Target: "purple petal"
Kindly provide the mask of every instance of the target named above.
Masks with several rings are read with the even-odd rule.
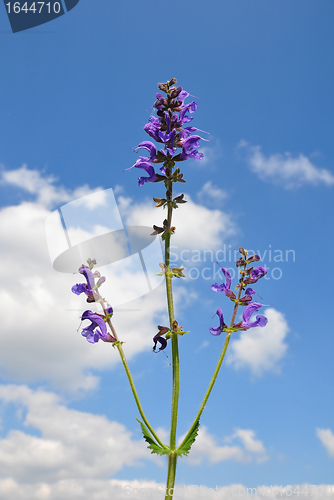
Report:
[[[227,268],[222,267],[220,266],[222,270],[225,277],[226,283],[226,288],[230,289],[231,285],[231,275]]]
[[[182,103],[183,104],[185,99],[190,95],[189,93],[184,90],[183,90],[179,93],[178,97],[178,101],[179,99]]]
[[[152,142],[148,141],[144,141],[140,143],[135,150],[136,151],[137,151],[142,148],[147,150],[150,152],[150,156],[148,160],[149,161],[154,161],[156,158],[156,148],[154,144]]]
[[[216,312],[217,316],[218,315],[220,322],[220,327],[223,327],[225,325],[223,315],[222,309],[220,308],[218,308]]]
[[[260,266],[253,269],[251,276],[252,283],[254,283],[267,274],[267,269],[264,267]]]
[[[220,327],[210,327],[209,330],[212,335],[216,336],[221,334],[221,330]]]
[[[149,177],[139,177],[139,186],[141,186],[145,183],[149,181],[154,183],[157,179],[153,166],[147,161],[142,161],[144,160],[140,159],[136,162],[135,166],[136,168],[140,168],[145,170],[149,175]]]
[[[89,268],[82,266],[78,269],[79,273],[84,275],[86,279],[88,287],[88,292],[92,293],[92,290],[95,284],[95,281],[94,274]]]
[[[71,291],[77,295],[80,295],[82,293],[86,293],[87,291],[87,286],[85,284],[79,283],[81,284],[76,284],[72,286]]]
[[[211,290],[217,293],[221,293],[223,289],[224,285],[222,284],[223,285],[219,285],[216,283],[211,286]]]
[[[252,304],[247,305],[243,312],[243,322],[244,322],[248,324],[251,317],[253,313],[259,310],[262,306],[263,305],[257,302],[253,302]]]
[[[215,314],[217,314],[219,318],[220,324],[220,326],[218,327],[210,327],[209,329],[211,334],[214,335],[220,335],[223,330],[227,325],[224,322],[223,313],[221,308],[218,308]]]
[[[264,305],[256,302],[252,302],[254,303],[247,305],[243,313],[243,317],[242,326],[243,328],[247,329],[258,326],[263,327],[266,325],[268,321],[266,317],[262,315],[258,315],[256,316],[256,320],[254,322],[250,322],[250,319],[253,313],[259,310],[259,309]]]
[[[167,341],[164,337],[160,337],[158,333],[153,339],[154,343],[153,351],[156,352],[160,351],[165,349],[167,346]],[[161,345],[161,347],[156,351],[156,347],[158,341]]]

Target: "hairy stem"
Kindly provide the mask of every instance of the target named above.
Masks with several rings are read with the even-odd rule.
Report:
[[[140,402],[130,370],[122,347],[122,343],[118,343],[116,346],[120,355],[124,368],[126,372],[131,389],[140,415],[144,422],[146,426],[149,430],[159,445],[165,449],[169,448],[162,443],[149,423],[145,415]],[[116,341],[119,341],[116,331],[109,317],[107,321],[107,325],[108,324]],[[105,316],[107,316],[107,312],[105,306],[103,302],[101,302],[104,312]]]
[[[166,488],[166,493],[165,500],[172,500],[173,498],[175,479],[176,474],[177,458],[177,453],[175,452],[171,452],[168,458],[168,470]]]
[[[231,332],[228,332],[225,338],[224,344],[219,358],[212,377],[207,390],[205,394],[202,402],[194,420],[189,430],[184,439],[178,448],[182,447],[190,436],[194,430],[201,416],[216,380],[223,361],[228,347],[231,335]],[[240,286],[237,298],[235,303],[229,328],[233,327],[239,305],[239,301],[242,291],[242,286]]]
[[[167,229],[165,240],[165,258],[166,272],[165,276],[166,280],[166,290],[171,334],[172,352],[172,377],[173,375],[172,390],[171,419],[170,436],[170,448],[171,452],[168,457],[168,466],[167,485],[166,500],[174,497],[168,493],[174,487],[176,471],[177,458],[177,454],[173,453],[176,445],[176,437],[178,410],[179,394],[179,362],[178,339],[178,334],[173,331],[173,324],[175,320],[173,300],[172,283],[172,278],[170,266],[170,246],[172,214],[172,182],[169,181],[166,195],[168,202]]]

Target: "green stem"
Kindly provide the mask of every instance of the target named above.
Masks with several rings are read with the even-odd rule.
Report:
[[[177,453],[173,452],[169,455],[168,466],[168,470],[166,488],[166,493],[165,500],[172,500],[173,498],[175,479],[176,474],[177,458]]]
[[[211,392],[219,372],[227,350],[232,332],[228,332],[225,338],[224,344],[219,358],[212,377],[207,390],[205,394],[202,402],[195,418],[189,430],[184,439],[178,448],[182,448],[182,447],[188,439],[194,430],[201,416]],[[240,286],[236,302],[235,302],[231,320],[229,328],[233,327],[239,305],[239,301],[242,291],[242,287]]]
[[[126,372],[131,389],[138,409],[141,416],[146,426],[149,430],[159,445],[165,449],[168,449],[168,447],[162,443],[149,423],[145,415],[140,402],[135,386],[128,364],[121,343],[115,345],[119,352],[124,368]],[[107,322],[114,337],[117,341],[119,340],[115,329],[109,317]],[[101,303],[106,317],[108,315],[103,302]]]
[[[173,324],[175,320],[173,300],[172,283],[172,276],[170,273],[170,245],[171,231],[166,232],[165,247],[166,282],[166,290],[171,334],[172,352],[172,373],[173,377],[172,390],[171,419],[170,436],[170,448],[171,452],[168,457],[167,491],[165,499],[168,500],[172,499],[173,495],[169,495],[169,490],[174,487],[176,471],[177,458],[177,454],[173,453],[176,446],[176,437],[178,410],[179,394],[179,363],[178,340],[178,334],[173,329]],[[168,191],[169,191],[167,223],[168,231],[171,227],[172,215],[172,182],[170,181],[168,185]]]
[[[165,449],[168,449],[168,447],[162,443],[149,423],[144,413],[137,393],[132,376],[127,363],[121,344],[117,344],[116,346],[118,350],[129,381],[134,398],[136,402],[137,407],[142,418],[147,428],[148,428],[152,435],[160,446]]]
[[[195,418],[192,425],[189,430],[184,439],[178,448],[182,448],[182,447],[188,439],[196,427],[197,423],[200,418],[215,382],[226,353],[227,348],[229,343],[231,334],[229,332],[226,336],[224,344],[218,361],[211,380],[202,402]]]
[[[172,395],[171,418],[170,443],[170,449],[174,451],[176,440],[177,416],[178,412],[179,390],[179,365],[178,342],[178,334],[173,331],[173,324],[175,320],[173,300],[172,283],[172,276],[170,273],[170,243],[171,233],[167,231],[165,241],[165,264],[167,268],[165,277],[166,279],[166,286],[168,309],[171,333],[172,351],[172,364],[173,380]],[[172,182],[170,182],[168,188],[170,201],[168,205],[167,225],[170,230],[171,225],[173,208],[171,203],[172,197]]]

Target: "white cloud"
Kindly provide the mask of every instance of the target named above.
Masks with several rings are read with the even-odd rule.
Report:
[[[258,327],[240,333],[240,337],[236,340],[232,340],[230,350],[231,355],[227,360],[227,364],[231,365],[236,369],[245,368],[250,369],[253,374],[258,376],[267,371],[279,371],[279,363],[286,353],[288,347],[285,341],[287,334],[289,330],[288,325],[282,313],[272,308],[265,310],[264,314],[268,319],[268,323],[264,328]]]
[[[1,237],[0,258],[2,269],[0,288],[0,298],[2,306],[1,346],[0,355],[0,374],[4,379],[19,382],[49,382],[54,386],[66,390],[93,389],[98,383],[98,377],[91,370],[99,371],[111,368],[121,363],[116,349],[112,349],[110,344],[100,343],[91,346],[77,331],[80,324],[80,316],[85,309],[94,309],[94,305],[88,305],[83,296],[77,297],[71,291],[72,284],[82,281],[82,276],[55,272],[51,266],[46,243],[44,222],[50,211],[38,202],[23,203],[19,205],[6,207],[0,210],[0,229]],[[114,324],[121,340],[125,341],[124,349],[128,358],[144,350],[151,350],[157,324],[161,324],[166,315],[166,300],[163,286],[154,289],[154,302],[150,293],[127,305],[127,311],[114,311]],[[112,276],[114,290],[121,286],[132,290],[138,288],[139,273],[134,269],[127,268],[122,274]],[[54,199],[60,199],[55,190]],[[112,285],[105,283],[106,290]],[[111,302],[112,297],[105,296]]]
[[[0,479],[0,497],[9,500],[107,500],[126,500],[130,498],[164,498],[165,484],[144,480],[97,480],[93,479],[69,480],[63,480],[52,483],[20,483],[10,478]],[[174,494],[176,499],[182,498],[194,500],[225,498],[232,498],[238,500],[243,500],[247,497],[268,497],[274,500],[282,499],[282,495],[297,498],[296,494],[290,495],[295,491],[307,491],[316,500],[322,498],[325,490],[308,484],[283,486],[279,485],[260,485],[256,488],[249,488],[241,483],[222,486],[219,479],[215,488],[210,488],[204,485],[175,484]]]
[[[51,212],[38,202],[25,203],[0,209],[0,232],[2,236],[0,255],[2,266],[2,279],[0,285],[0,298],[3,312],[2,319],[0,361],[0,375],[6,380],[18,382],[47,382],[60,389],[70,391],[95,389],[99,381],[98,372],[116,367],[120,362],[119,353],[106,343],[90,344],[78,332],[82,312],[87,309],[95,309],[95,305],[88,305],[83,296],[77,297],[70,291],[73,284],[83,281],[82,276],[55,272],[51,266],[46,243],[44,222]],[[153,345],[152,340],[157,331],[157,324],[167,324],[167,313],[164,284],[128,304],[122,309],[116,309],[112,320],[120,338],[125,342],[124,349],[128,359],[142,351],[150,351]],[[101,291],[111,305],[121,297],[131,300],[141,295],[142,269],[123,263],[122,269],[109,275]],[[179,307],[185,307],[190,300],[196,300],[195,294],[186,292],[179,282],[175,288],[175,301],[180,297]],[[146,212],[148,217],[157,210],[151,206]],[[131,200],[131,206],[136,213],[139,209]],[[79,265],[87,258],[95,255],[82,256]],[[161,271],[157,262],[155,272]],[[144,276],[147,291],[147,282]]]
[[[247,451],[254,453],[265,453],[265,449],[262,442],[259,440],[254,439],[255,435],[255,432],[251,430],[247,429],[236,429],[236,430],[232,437],[235,438],[239,438],[242,443]]]
[[[330,186],[334,186],[334,174],[330,171],[326,169],[316,167],[305,155],[301,154],[294,159],[288,151],[284,154],[273,154],[266,158],[262,152],[260,146],[251,146],[245,141],[241,141],[238,146],[246,149],[248,156],[248,162],[252,171],[258,175],[260,179],[282,185],[285,189],[297,188],[306,185],[316,185],[323,184]]]
[[[332,431],[328,428],[329,429],[323,429],[317,428],[316,430],[316,434],[326,449],[329,457],[334,458],[334,435]]]
[[[0,172],[0,184],[4,185],[17,187],[33,195],[36,195],[36,199],[37,203],[47,208],[50,208],[60,203],[66,203],[89,194],[91,194],[101,190],[103,188],[90,189],[87,184],[79,187],[74,190],[70,190],[63,187],[58,187],[54,185],[57,180],[57,178],[51,175],[46,177],[41,174],[39,170],[28,169],[25,164],[21,167],[13,170],[7,170],[3,168]],[[99,196],[97,202],[95,198],[95,203],[101,202],[101,198]]]
[[[225,438],[224,441],[230,443],[236,439],[241,442],[241,446],[237,444],[229,445],[219,445],[215,436],[209,433],[206,426],[201,426],[197,438],[190,451],[188,461],[199,466],[205,459],[212,463],[216,463],[227,460],[235,460],[239,462],[246,462],[250,463],[254,460],[261,462],[268,459],[264,445],[260,440],[254,439],[255,435],[255,431],[244,429],[236,429],[233,435]],[[179,439],[181,443],[184,436]]]
[[[212,184],[213,182],[209,181],[204,184],[202,188],[198,194],[198,198],[202,203],[209,204],[207,203],[216,204],[222,204],[229,196],[227,192]]]
[[[151,455],[143,439],[133,440],[132,435],[125,426],[117,422],[108,420],[105,416],[82,412],[67,408],[54,393],[39,390],[33,391],[26,386],[0,385],[0,400],[4,404],[11,404],[24,409],[25,416],[22,423],[28,432],[13,429],[4,437],[0,439],[0,466],[2,477],[7,477],[24,482],[51,482],[67,479],[107,479],[127,465],[132,466],[142,459],[147,459],[159,462],[158,458]],[[29,434],[29,429],[35,429],[40,433],[39,437]]]
[[[218,209],[210,209],[195,203],[187,193],[184,197],[188,202],[173,212],[173,219],[172,224],[176,227],[176,231],[173,237],[172,242],[173,247],[179,249],[183,248],[200,250],[205,249],[213,249],[221,248],[228,239],[237,234],[238,230],[237,226],[230,215]],[[131,199],[120,196],[118,200],[120,211],[127,225],[141,225],[153,227],[153,224],[161,226],[164,218],[166,217],[166,212],[156,208],[152,211],[152,202],[146,202],[139,204],[135,204]]]

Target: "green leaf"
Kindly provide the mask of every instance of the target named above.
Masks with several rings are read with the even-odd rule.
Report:
[[[179,456],[185,455],[187,456],[190,450],[192,445],[195,441],[198,434],[199,427],[200,425],[200,421],[198,420],[192,432],[185,442],[182,445],[182,447],[180,447],[175,450],[176,452]]]
[[[152,454],[154,453],[160,455],[168,454],[170,453],[170,449],[168,447],[164,448],[157,444],[155,440],[151,437],[150,433],[145,424],[143,423],[136,417],[136,419],[139,423],[140,424],[144,439],[149,444],[148,448],[152,450],[151,453]]]

